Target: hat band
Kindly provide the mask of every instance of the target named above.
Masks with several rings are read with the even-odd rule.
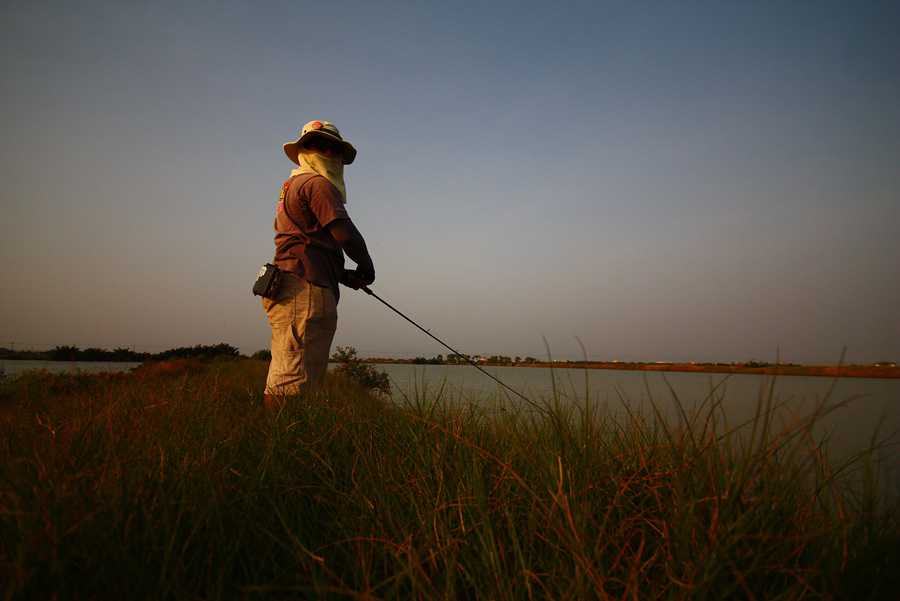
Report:
[[[311,130],[302,135],[318,133],[326,133],[343,141],[343,139],[338,133],[322,128],[315,130]]]

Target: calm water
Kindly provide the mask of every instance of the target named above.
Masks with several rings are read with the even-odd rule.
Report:
[[[29,370],[43,369],[51,373],[59,373],[81,371],[94,373],[103,371],[108,372],[117,372],[124,371],[143,364],[139,362],[88,362],[54,361],[12,360],[0,360],[0,368],[8,375],[14,374]]]
[[[821,402],[826,401],[831,405],[847,402],[820,420],[813,431],[817,439],[828,436],[830,451],[843,455],[867,449],[877,429],[880,440],[900,441],[900,379],[828,378],[819,377],[739,375],[617,370],[556,369],[523,367],[485,367],[484,369],[509,387],[540,405],[554,398],[554,383],[562,401],[584,403],[586,399],[618,414],[627,415],[626,405],[632,410],[649,413],[654,404],[675,421],[679,415],[675,398],[689,413],[692,409],[704,415],[713,399],[721,402],[722,414],[731,427],[753,419],[760,399],[772,398],[784,405],[776,414],[776,425],[785,425],[794,415],[805,417]],[[396,400],[434,397],[442,389],[441,396],[446,400],[489,407],[528,405],[519,398],[470,365],[451,366],[385,365],[376,366],[390,376]],[[894,444],[891,455],[900,459],[900,445]]]

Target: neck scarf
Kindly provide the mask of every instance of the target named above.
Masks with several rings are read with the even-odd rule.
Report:
[[[343,162],[340,157],[332,158],[302,147],[298,151],[298,159],[299,167],[293,170],[291,176],[303,173],[314,173],[322,176],[329,180],[339,191],[344,205],[347,202],[346,189],[343,177]]]

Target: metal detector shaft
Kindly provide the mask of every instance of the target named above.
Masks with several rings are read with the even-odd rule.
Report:
[[[477,369],[514,394],[541,411],[545,413],[545,410],[527,398],[517,391],[513,389],[479,366],[466,356],[462,354],[457,350],[451,347],[388,303],[372,291],[366,285],[359,288],[369,295],[375,298],[416,327],[456,355],[464,358],[466,362],[470,364]]]

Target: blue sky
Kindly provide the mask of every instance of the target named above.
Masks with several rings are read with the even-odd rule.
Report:
[[[900,358],[900,2],[868,2],[2,2],[0,6],[0,159],[1,345],[44,350],[59,345],[147,350],[227,342],[248,353],[268,346],[268,323],[250,287],[260,266],[273,256],[272,227],[278,193],[292,166],[281,150],[312,119],[333,121],[360,152],[346,172],[349,212],[368,242],[377,270],[373,291],[453,347],[470,354],[647,361],[655,360],[837,362],[844,348],[851,364]],[[355,347],[363,356],[433,356],[446,350],[369,296],[345,289],[335,345]]]

